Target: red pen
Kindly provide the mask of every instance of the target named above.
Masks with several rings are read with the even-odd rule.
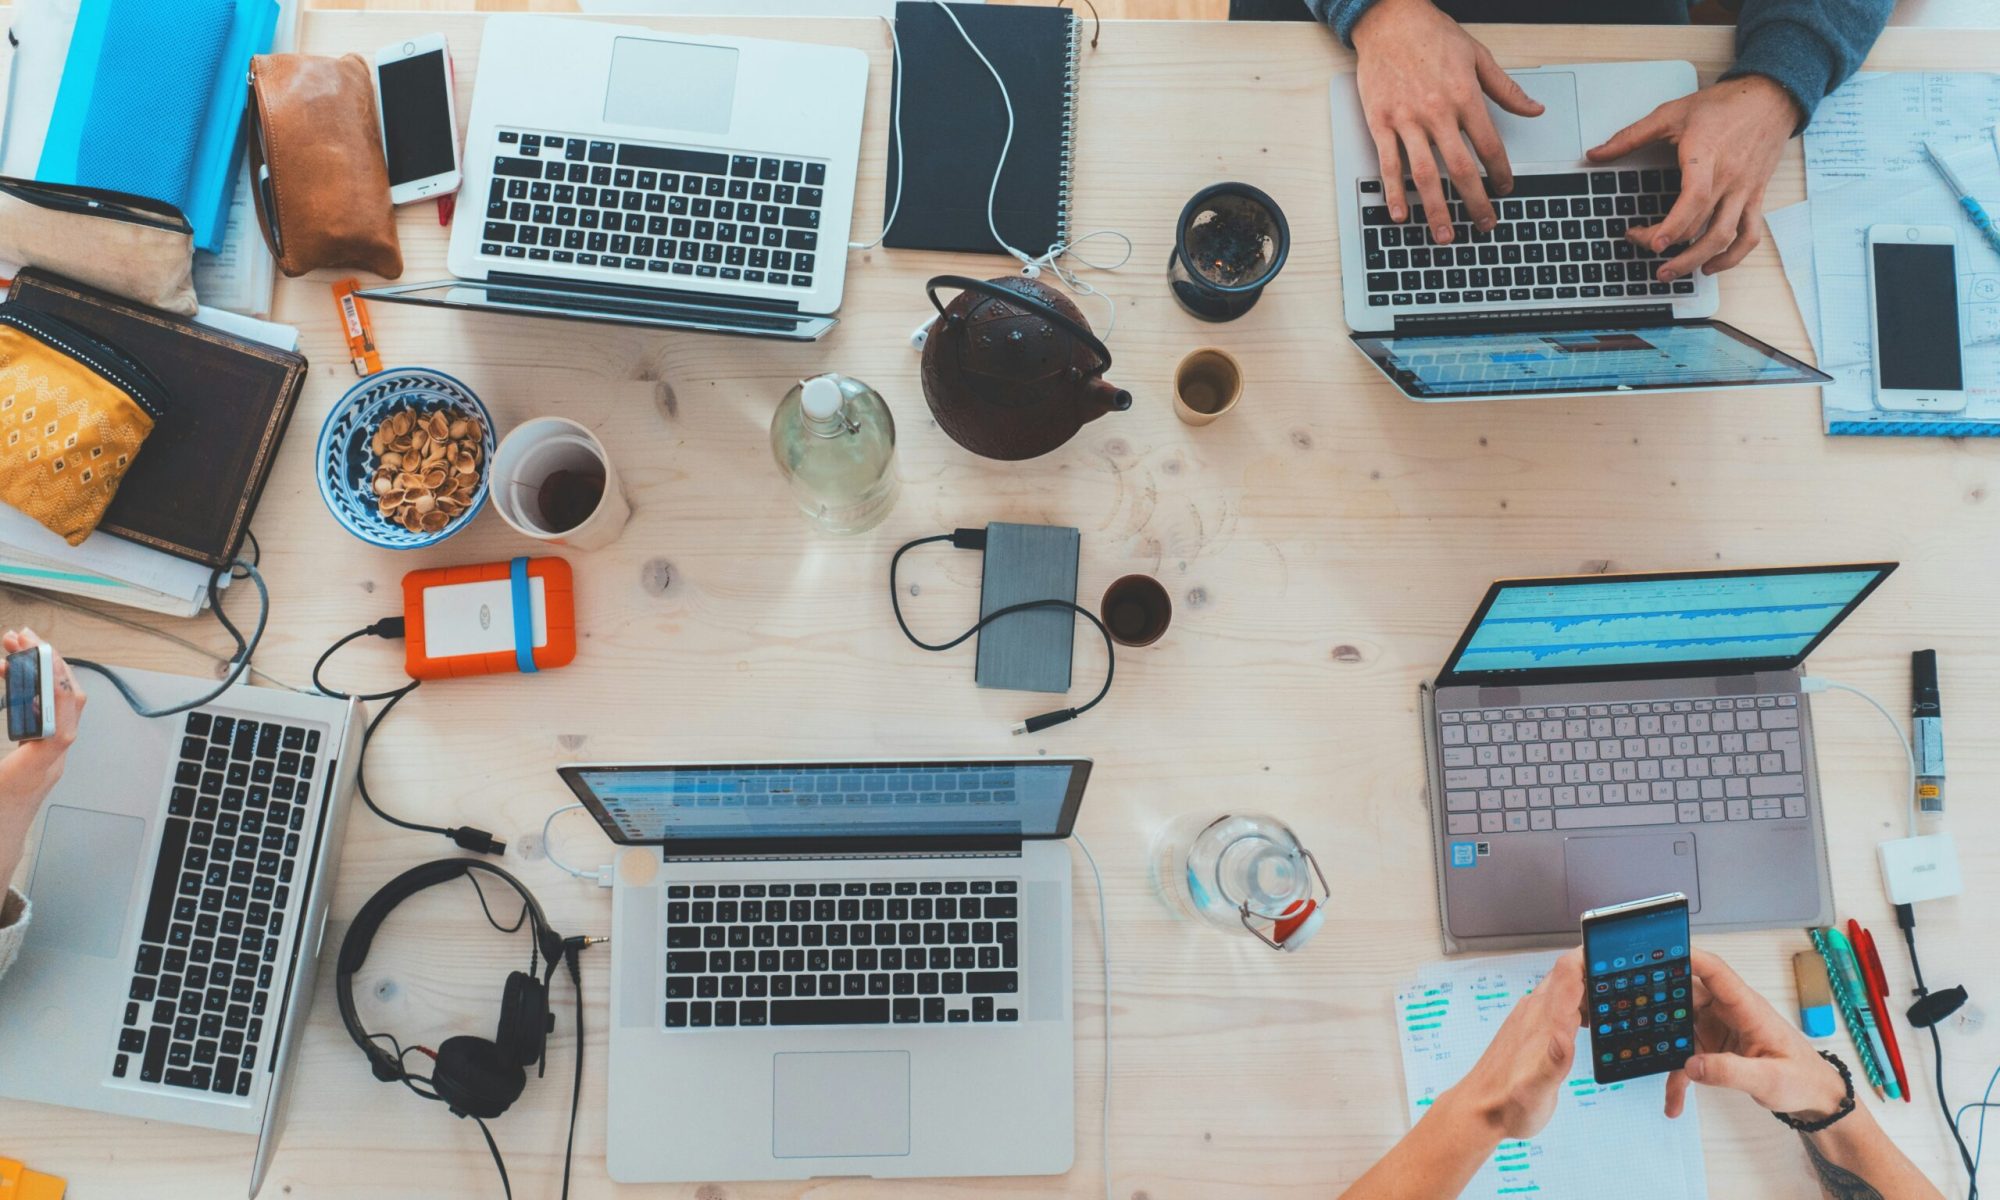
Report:
[[[1910,1102],[1911,1092],[1899,1046],[1893,1030],[1893,1020],[1887,1007],[1888,986],[1875,941],[1870,933],[1850,918],[1848,927],[1851,939],[1857,948],[1871,1005],[1879,1016],[1877,1024],[1887,1048],[1896,1079],[1905,1102]]]

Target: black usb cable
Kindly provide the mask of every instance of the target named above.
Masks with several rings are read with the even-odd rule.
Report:
[[[1100,689],[1091,699],[1079,706],[1051,711],[1027,719],[1013,728],[1014,735],[1030,734],[1074,720],[1098,705],[1108,695],[1115,669],[1114,641],[1098,616],[1075,602],[1054,599],[1031,601],[1005,606],[985,616],[959,636],[942,643],[928,643],[918,638],[910,628],[901,611],[897,582],[900,559],[910,550],[924,545],[948,541],[956,548],[985,551],[987,531],[980,528],[958,528],[954,532],[916,539],[900,547],[893,555],[889,571],[889,584],[894,614],[900,629],[911,643],[926,651],[943,652],[959,646],[998,619],[1020,612],[1048,609],[1066,609],[1087,619],[1103,637],[1107,656],[1106,672]]]
[[[469,826],[447,828],[410,821],[389,814],[376,803],[369,791],[365,774],[366,753],[378,727],[400,702],[419,687],[421,681],[411,678],[404,686],[375,693],[351,694],[327,687],[321,680],[321,671],[336,651],[361,638],[371,636],[398,641],[406,635],[405,618],[391,617],[344,635],[323,653],[313,667],[312,684],[320,693],[339,699],[367,702],[386,701],[365,726],[356,766],[357,790],[366,807],[385,822],[407,830],[437,834],[448,838],[464,850],[504,857],[507,846],[489,831]]]

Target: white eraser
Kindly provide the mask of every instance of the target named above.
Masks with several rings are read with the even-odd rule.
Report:
[[[1963,885],[1955,844],[1950,833],[1940,833],[1881,842],[1878,851],[1886,890],[1893,904],[1916,903],[1956,895],[1962,891]]]

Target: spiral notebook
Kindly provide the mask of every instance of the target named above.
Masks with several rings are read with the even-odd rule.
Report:
[[[897,211],[883,241],[890,248],[1004,254],[987,221],[987,200],[1007,132],[1007,112],[998,86],[966,40],[968,35],[1003,79],[1014,111],[1014,131],[993,203],[993,224],[1008,244],[1037,257],[1068,237],[1080,24],[1069,8],[958,4],[946,6],[926,0],[906,0],[895,7],[901,62],[894,85],[901,107],[901,156],[891,128],[884,212]],[[951,21],[952,14],[964,25],[964,37]]]

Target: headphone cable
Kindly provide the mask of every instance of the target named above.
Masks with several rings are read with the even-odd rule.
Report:
[[[483,1135],[499,1174],[506,1200],[512,1200],[511,1185],[502,1157],[492,1134],[484,1119],[474,1115],[472,1118],[479,1127]]]

